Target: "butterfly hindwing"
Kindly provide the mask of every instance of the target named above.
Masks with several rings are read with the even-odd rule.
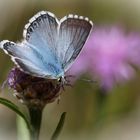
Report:
[[[5,52],[7,54],[11,56],[11,58],[18,67],[25,72],[33,75],[39,77],[46,77],[44,76],[51,78],[53,74],[54,70],[52,67],[49,67],[49,64],[47,64],[48,68],[46,68],[46,65],[45,65],[41,54],[35,50],[30,48],[27,44],[21,43],[22,44],[17,44],[13,42],[7,41],[9,40],[5,40],[1,42],[1,47]]]

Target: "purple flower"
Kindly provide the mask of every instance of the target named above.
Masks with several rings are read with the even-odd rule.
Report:
[[[77,76],[82,74],[86,72],[93,76],[93,80],[96,77],[100,80],[101,86],[106,89],[112,89],[113,86],[117,83],[122,83],[134,77],[135,71],[132,65],[140,67],[140,35],[136,33],[126,33],[122,28],[116,27],[101,27],[103,28],[98,28],[94,30],[84,48],[82,52],[71,68],[69,72],[69,73]]]

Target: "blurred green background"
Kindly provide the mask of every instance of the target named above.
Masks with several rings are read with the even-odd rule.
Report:
[[[98,90],[98,84],[94,84],[88,83],[82,81],[78,81],[74,84],[73,88],[67,88],[65,92],[62,94],[60,103],[55,102],[46,106],[43,116],[41,135],[40,139],[43,140],[49,139],[52,133],[55,128],[60,116],[63,111],[67,112],[64,128],[60,136],[60,140],[140,140],[140,132],[139,134],[140,126],[140,78],[138,70],[136,77],[132,80],[123,85],[118,86],[112,90],[109,94],[105,95],[100,93]],[[38,11],[45,10],[53,12],[57,17],[62,17],[70,13],[75,14],[86,16],[90,18],[94,22],[95,26],[104,25],[122,25],[129,31],[140,31],[140,0],[134,0],[133,1],[127,0],[56,0],[0,0],[0,40],[6,39],[16,41],[22,40],[22,34],[24,26],[28,21],[28,19],[38,12]],[[11,111],[4,106],[0,105],[0,140],[16,140],[17,131],[16,130],[16,115]],[[10,58],[1,51],[0,52],[0,79],[1,85],[6,78],[8,73],[8,71],[15,65],[11,62]],[[26,112],[26,108],[17,101],[12,95],[12,91],[8,89],[1,93],[1,96],[9,99],[13,101],[21,107]]]

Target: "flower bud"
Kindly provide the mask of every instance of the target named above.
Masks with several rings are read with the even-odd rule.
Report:
[[[7,82],[8,82],[9,87],[10,87],[16,91],[16,92],[14,95],[21,101],[29,107],[32,106],[40,107],[44,107],[47,103],[51,103],[51,102],[55,101],[55,100],[60,94],[59,92],[61,87],[59,82],[57,80],[47,79],[36,77],[30,75],[23,72],[18,68],[13,68],[10,72],[8,76]]]

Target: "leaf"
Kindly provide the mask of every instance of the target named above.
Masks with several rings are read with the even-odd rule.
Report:
[[[58,124],[51,138],[51,140],[56,140],[60,134],[64,125],[66,114],[66,112],[63,112],[60,119]]]
[[[16,119],[17,123],[17,139],[20,140],[30,140],[30,135],[25,123],[26,122],[22,119],[24,118],[21,118],[18,114]]]
[[[26,117],[20,110],[18,107],[18,106],[15,105],[15,104],[8,100],[3,98],[0,98],[0,103],[6,106],[15,112],[21,117],[23,118],[26,123],[26,124],[28,128],[29,130],[30,128],[30,124]]]

